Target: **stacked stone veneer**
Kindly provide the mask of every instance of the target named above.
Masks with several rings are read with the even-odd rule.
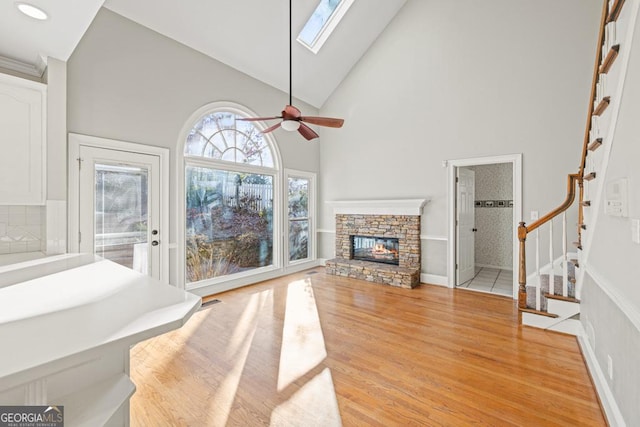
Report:
[[[419,284],[420,278],[421,243],[420,238],[420,215],[369,215],[337,214],[336,219],[336,258],[326,262],[326,270],[327,274],[349,277],[405,288],[413,288]],[[399,266],[352,259],[350,235],[396,238],[399,240]]]

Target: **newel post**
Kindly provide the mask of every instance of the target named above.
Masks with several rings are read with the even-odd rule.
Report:
[[[518,307],[523,309],[526,308],[526,259],[525,246],[527,231],[525,224],[525,222],[520,222],[518,228],[519,250],[519,270],[518,281],[519,285],[518,300]]]

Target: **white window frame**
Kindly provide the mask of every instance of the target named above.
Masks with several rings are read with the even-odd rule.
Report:
[[[283,268],[282,222],[283,214],[282,207],[283,193],[281,156],[276,142],[271,134],[263,135],[271,150],[274,164],[273,168],[253,165],[247,165],[197,156],[188,156],[184,154],[185,145],[189,134],[194,125],[205,115],[223,111],[227,111],[248,117],[255,117],[259,115],[244,106],[233,102],[225,101],[220,101],[205,105],[197,110],[189,117],[179,135],[176,158],[177,166],[176,193],[178,200],[178,208],[176,225],[177,247],[177,274],[178,286],[200,295],[209,295],[242,286],[279,275]],[[236,172],[263,174],[273,176],[274,195],[273,206],[273,259],[272,265],[192,283],[186,283],[186,210],[185,175],[187,165]],[[254,122],[256,128],[261,129],[267,127],[261,122]]]
[[[355,0],[341,0],[341,1],[332,14],[325,23],[310,45],[301,39],[299,34],[296,39],[300,44],[308,49],[315,54],[317,54],[327,40],[340,22]],[[317,8],[317,5],[309,19],[305,23],[304,27],[313,16],[313,14]]]
[[[316,220],[317,214],[316,209],[317,191],[317,174],[312,172],[302,171],[291,169],[285,169],[283,184],[283,200],[284,204],[283,208],[284,250],[283,255],[286,267],[293,267],[303,265],[308,268],[308,263],[316,261],[316,250],[317,246],[316,237]],[[308,215],[309,228],[308,257],[303,259],[292,261],[289,260],[289,225],[288,202],[288,186],[289,178],[301,178],[309,180]]]

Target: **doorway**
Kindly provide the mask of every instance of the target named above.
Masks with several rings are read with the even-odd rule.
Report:
[[[518,248],[517,227],[521,217],[521,154],[454,160],[447,161],[448,173],[449,236],[448,259],[448,287],[460,287],[510,296],[516,300],[518,291],[517,274],[517,258],[515,254]]]
[[[162,207],[168,197],[163,192],[163,181],[166,186],[162,165],[167,157],[163,150],[145,146],[72,134],[70,138],[70,190],[70,250],[77,252],[93,253],[104,258],[160,280],[168,279],[167,251],[168,243],[167,209]]]

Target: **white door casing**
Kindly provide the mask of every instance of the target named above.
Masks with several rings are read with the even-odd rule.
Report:
[[[475,171],[465,168],[458,168],[457,172],[456,221],[457,225],[456,230],[457,240],[456,244],[457,262],[457,278],[456,285],[459,285],[473,278],[475,271],[475,215],[474,211],[475,197]]]
[[[512,221],[513,225],[512,246],[513,253],[517,255],[519,244],[517,233],[518,224],[522,219],[522,164],[523,158],[522,154],[507,154],[502,155],[472,158],[455,159],[443,161],[443,166],[447,168],[447,210],[448,214],[447,253],[447,287],[454,288],[456,284],[456,272],[455,268],[456,260],[456,188],[455,180],[457,173],[457,169],[461,167],[502,163],[512,163],[513,185],[512,189],[513,199]],[[518,257],[513,256],[513,299],[518,299],[518,283],[517,279]]]
[[[155,278],[167,282],[169,278],[168,255],[169,251],[168,184],[168,150],[160,148],[75,134],[70,134],[69,139],[69,252],[80,252],[95,253],[96,217],[95,213],[96,181],[96,166],[103,169],[112,167],[117,170],[145,171],[148,178],[147,201],[148,218],[146,222],[146,242],[157,241],[157,245],[138,244],[135,248],[135,267]],[[152,235],[153,229],[158,232]]]

